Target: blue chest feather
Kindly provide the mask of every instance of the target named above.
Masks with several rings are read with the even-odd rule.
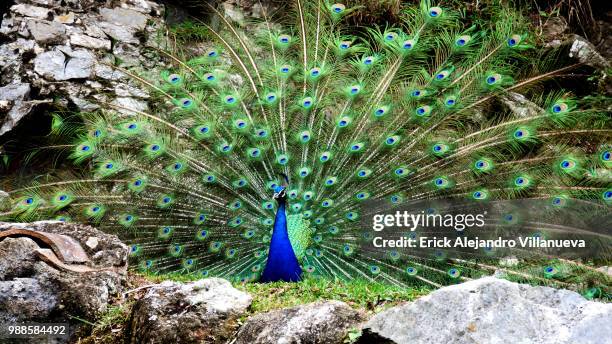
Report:
[[[275,218],[273,233],[269,249],[268,259],[263,273],[259,282],[271,282],[278,281],[295,282],[301,279],[302,270],[295,255],[288,236],[287,224],[287,220],[285,212],[285,200],[280,202]]]

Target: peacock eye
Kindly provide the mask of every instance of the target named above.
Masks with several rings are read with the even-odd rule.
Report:
[[[212,50],[208,52],[207,55],[209,57],[215,57],[219,54],[218,53],[216,50]]]
[[[442,9],[438,7],[431,7],[429,11],[429,16],[433,18],[439,17],[442,13]]]
[[[346,8],[345,5],[338,3],[331,5],[331,9],[334,13],[339,14],[340,14],[345,11]]]
[[[132,130],[137,128],[137,125],[135,124],[130,124],[127,126],[129,127],[127,128]]]
[[[106,170],[107,169],[111,169],[113,168],[113,164],[111,163],[109,163],[105,165]]]
[[[82,146],[81,150],[84,151],[88,151],[90,150],[90,146],[85,145],[83,146]]]

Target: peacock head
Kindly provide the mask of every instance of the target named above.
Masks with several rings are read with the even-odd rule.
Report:
[[[274,188],[274,193],[273,197],[278,203],[282,203],[286,201],[286,187],[284,186],[279,185]]]

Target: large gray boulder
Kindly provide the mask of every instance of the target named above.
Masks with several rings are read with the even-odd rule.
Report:
[[[46,243],[37,238],[19,234],[0,238],[0,323],[31,322],[67,322],[74,316],[92,321],[100,314],[105,312],[111,299],[120,295],[127,276],[127,264],[128,248],[118,240],[116,236],[104,233],[86,225],[68,224],[56,221],[28,223],[0,223],[0,234],[10,230],[29,229],[37,232],[58,234],[67,237],[82,248],[89,260],[78,265],[68,263],[64,265],[43,259],[40,252],[50,249]],[[71,267],[77,270],[66,270]]]
[[[488,277],[456,285],[442,288],[414,302],[394,307],[376,315],[364,325],[363,333],[359,343],[395,343],[399,344],[440,343],[472,344],[476,343],[501,344],[505,343],[528,344],[601,344],[612,343],[612,304],[606,304],[589,301],[572,291],[519,284],[491,277]]]
[[[169,281],[151,287],[143,297],[135,303],[126,335],[127,342],[136,344],[197,343],[226,343],[233,334],[238,326],[237,320],[246,310],[250,306],[252,299],[250,295],[234,288],[229,281],[218,278],[208,278],[185,284]]]
[[[235,344],[266,344],[270,343],[281,344],[330,344],[343,343],[344,339],[351,328],[356,327],[365,319],[364,315],[341,301],[325,301],[272,311],[251,317],[241,329],[237,335]]]

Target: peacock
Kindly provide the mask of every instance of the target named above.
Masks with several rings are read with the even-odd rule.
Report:
[[[486,259],[486,254],[463,257],[440,253],[434,249],[374,251],[364,245],[373,235],[364,224],[376,208],[392,209],[417,201],[456,200],[470,204],[491,204],[497,200],[537,200],[558,211],[570,203],[584,204],[600,213],[609,213],[612,201],[610,119],[605,99],[563,91],[569,75],[584,65],[564,59],[561,49],[538,49],[537,37],[529,32],[529,23],[515,10],[499,6],[490,17],[468,22],[463,13],[424,0],[415,5],[403,5],[394,23],[360,25],[355,16],[361,8],[322,0],[296,0],[273,11],[263,11],[262,18],[237,25],[214,6],[209,5],[217,24],[196,23],[206,38],[205,50],[155,49],[168,63],[161,71],[133,72],[116,63],[112,67],[147,88],[152,95],[149,110],[131,109],[122,105],[101,103],[99,111],[75,114],[80,124],[56,114],[51,131],[64,138],[60,158],[73,163],[79,172],[53,171],[27,185],[13,186],[0,209],[0,218],[11,220],[51,219],[92,224],[105,232],[114,233],[127,242],[134,267],[148,273],[222,277],[241,282],[299,281],[305,278],[356,279],[402,286],[419,285],[438,287],[501,271],[518,279],[572,284],[571,272],[596,270],[586,263],[548,255],[535,266],[502,266]],[[610,236],[603,228],[604,258],[609,262]],[[591,297],[602,291],[590,281]],[[547,235],[549,228],[540,224],[539,235]]]

